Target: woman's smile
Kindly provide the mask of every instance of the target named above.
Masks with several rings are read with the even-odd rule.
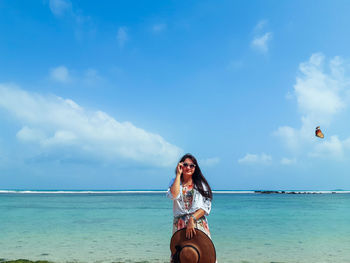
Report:
[[[186,175],[193,175],[194,171],[195,171],[195,167],[194,164],[191,159],[187,158],[188,159],[185,159],[183,167],[182,165],[183,169],[183,174]]]

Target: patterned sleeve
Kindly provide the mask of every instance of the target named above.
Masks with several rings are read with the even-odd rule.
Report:
[[[170,189],[173,184],[175,180],[175,178],[172,178],[172,179],[169,184],[168,190],[167,191],[166,196],[172,200],[176,200],[180,198],[180,192],[179,190],[179,194],[175,197],[174,198],[170,190]]]
[[[209,215],[209,214],[211,210],[211,201],[210,199],[203,196],[202,195],[197,189],[196,191],[195,198],[194,198],[190,212],[191,213],[193,213],[199,209],[202,209],[205,213],[205,215]],[[203,190],[206,191],[207,189],[203,183]]]
[[[209,214],[211,210],[211,200],[209,198],[203,197],[202,196],[203,200],[202,206],[201,208],[205,211],[206,215],[210,215]]]

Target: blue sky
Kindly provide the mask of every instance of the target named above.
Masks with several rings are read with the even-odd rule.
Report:
[[[39,1],[0,1],[0,189],[165,189],[173,174],[176,162],[183,153],[190,152],[197,157],[204,174],[214,189],[350,189],[349,167],[350,149],[349,119],[350,91],[350,36],[348,32],[350,7],[346,1],[101,1],[46,0]],[[314,137],[314,129],[319,124],[325,135],[324,140]]]

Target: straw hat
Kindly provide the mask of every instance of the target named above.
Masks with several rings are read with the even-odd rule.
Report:
[[[174,263],[215,263],[216,259],[216,253],[214,245],[212,241],[202,230],[196,229],[196,234],[190,239],[186,239],[186,227],[174,233],[171,239],[170,244],[170,248],[173,260]]]

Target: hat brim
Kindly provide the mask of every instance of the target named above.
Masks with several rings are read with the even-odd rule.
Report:
[[[200,258],[198,263],[215,263],[216,261],[216,252],[215,247],[212,241],[208,235],[204,232],[203,231],[196,228],[195,231],[196,231],[196,235],[194,235],[191,239],[187,239],[186,236],[186,228],[183,228],[174,233],[171,239],[170,244],[171,255],[174,255],[176,251],[176,246],[180,245],[182,247],[186,245],[193,245],[198,248],[198,249],[200,253]]]

